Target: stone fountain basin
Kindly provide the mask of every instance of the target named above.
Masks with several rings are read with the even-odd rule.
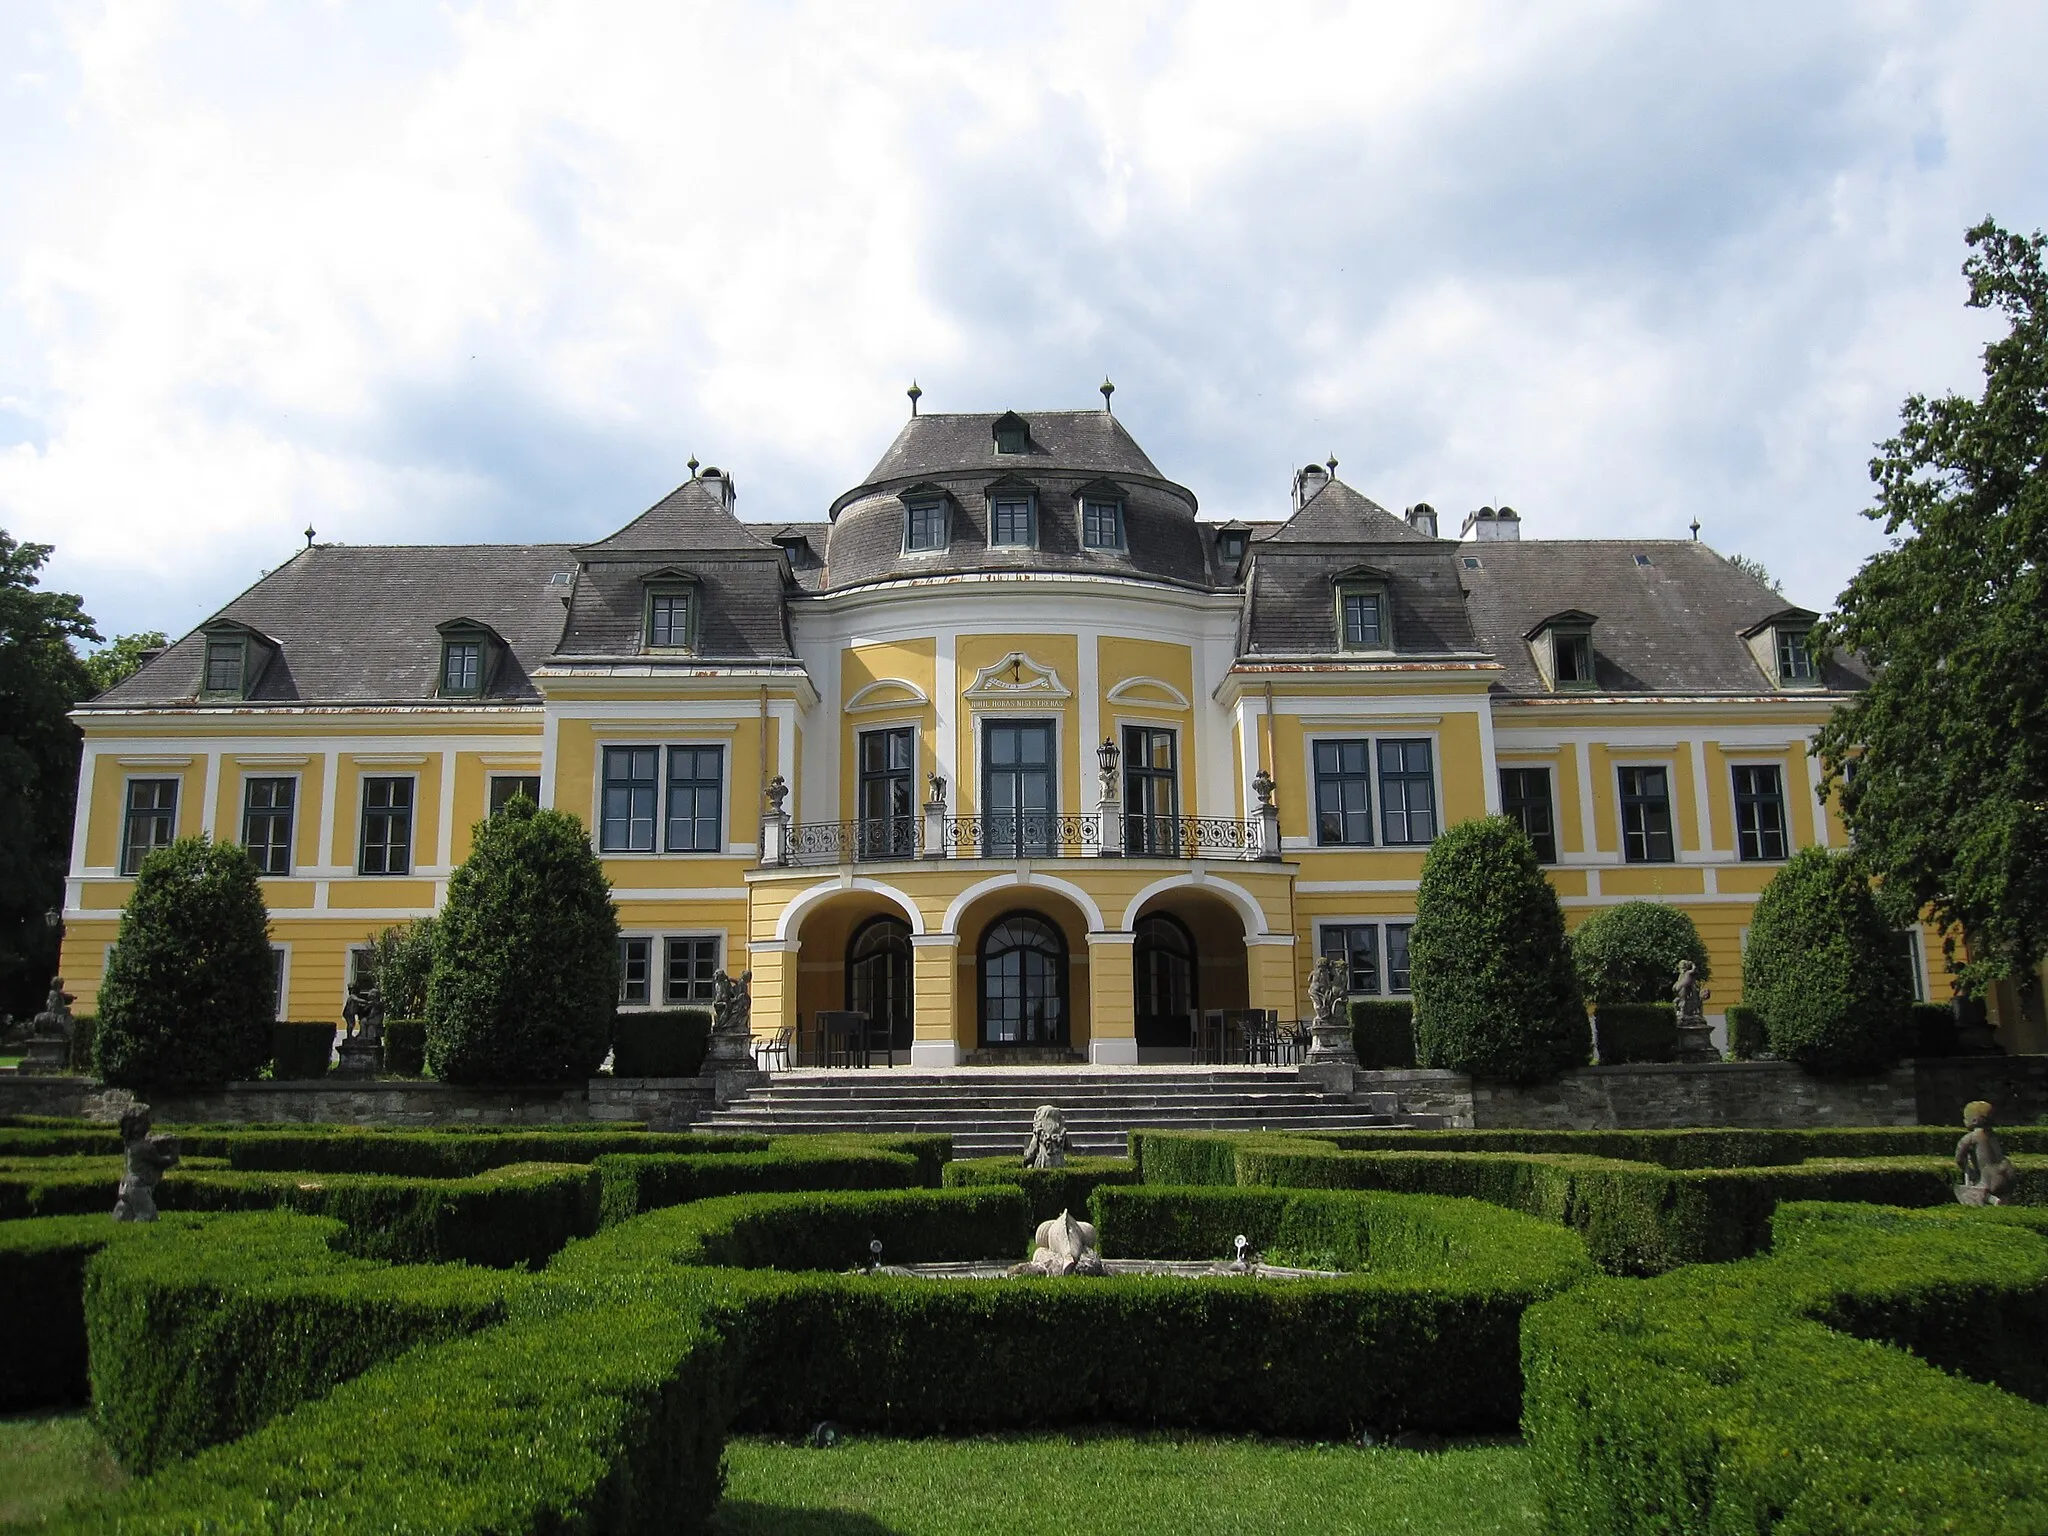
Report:
[[[1341,1278],[1343,1272],[1295,1268],[1257,1263],[1242,1267],[1232,1262],[1145,1259],[1133,1260],[1104,1259],[1103,1266],[1109,1277],[1134,1275],[1182,1278],[1224,1278],[1274,1280],[1326,1279]],[[879,1266],[868,1272],[890,1277],[941,1280],[995,1280],[1038,1277],[1012,1277],[1013,1261],[989,1260]]]

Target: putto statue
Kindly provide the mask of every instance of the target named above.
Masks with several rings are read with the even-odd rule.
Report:
[[[1995,1117],[1993,1105],[1987,1101],[1973,1101],[1965,1107],[1964,1116],[1967,1133],[1956,1145],[1955,1160],[1965,1182],[1956,1191],[1957,1202],[1971,1206],[2000,1206],[2016,1181],[2017,1171],[2005,1154],[1994,1129]]]
[[[120,1184],[112,1219],[125,1222],[145,1222],[157,1220],[158,1213],[153,1192],[165,1172],[180,1162],[179,1138],[168,1134],[151,1134],[149,1106],[138,1103],[120,1117],[119,1128],[124,1147],[125,1171]]]
[[[737,979],[720,969],[713,977],[712,1027],[705,1061],[701,1070],[716,1075],[754,1070],[751,1029],[751,970],[743,972]]]
[[[1314,1022],[1319,1027],[1332,1027],[1341,1024],[1347,995],[1344,964],[1333,956],[1326,955],[1319,958],[1311,972],[1309,994]]]
[[[1023,1157],[1023,1166],[1027,1168],[1056,1168],[1064,1166],[1068,1148],[1068,1133],[1062,1112],[1055,1106],[1048,1104],[1039,1107],[1034,1114],[1032,1130]]]
[[[1673,990],[1679,1045],[1679,1060],[1689,1062],[1719,1061],[1721,1054],[1713,1047],[1711,1028],[1703,1012],[1702,1001],[1711,995],[1700,987],[1696,974],[1696,963],[1687,958],[1681,962]]]
[[[1097,1249],[1098,1235],[1094,1224],[1076,1219],[1064,1209],[1059,1216],[1041,1223],[1035,1231],[1033,1259],[1012,1267],[1011,1276],[1101,1276],[1107,1273]]]
[[[348,988],[343,1013],[347,1039],[360,1039],[366,1044],[373,1045],[380,1044],[384,1009],[380,988],[374,973],[366,972]]]

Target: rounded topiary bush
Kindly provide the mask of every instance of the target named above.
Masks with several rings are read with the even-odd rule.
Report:
[[[1558,901],[1522,828],[1502,816],[1459,823],[1436,840],[1424,861],[1410,943],[1416,1050],[1419,1065],[1509,1081],[1533,1081],[1587,1063],[1591,1048],[1590,1031]]]
[[[1572,959],[1583,994],[1595,1008],[1616,1005],[1670,1003],[1681,961],[1693,960],[1702,985],[1710,978],[1709,954],[1691,919],[1682,911],[1650,901],[1631,901],[1595,911],[1570,936]]]
[[[586,1078],[598,1067],[608,1048],[618,990],[618,928],[608,883],[579,820],[516,797],[500,814],[476,825],[472,855],[454,873],[436,931],[426,1002],[426,1060],[434,1076],[450,1082],[555,1082]]]
[[[1897,1061],[1907,1040],[1911,981],[1863,870],[1852,856],[1809,847],[1801,851],[1771,880],[1754,907],[1744,961],[1744,999],[1760,1014],[1771,1053],[1817,1074],[1874,1073]]]
[[[254,865],[240,846],[192,836],[151,851],[140,867],[98,995],[93,1046],[94,1069],[107,1084],[130,1088],[190,1089],[255,1077],[270,1059],[276,973],[265,908]]]

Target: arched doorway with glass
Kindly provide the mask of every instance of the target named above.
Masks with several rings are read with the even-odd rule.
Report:
[[[1140,918],[1134,930],[1134,1030],[1141,1061],[1147,1052],[1189,1047],[1192,1014],[1201,1006],[1195,942],[1186,924],[1171,914],[1157,913]]]
[[[1060,927],[1041,913],[1015,910],[994,919],[984,932],[977,956],[979,987],[979,1045],[994,1049],[1009,1047],[1062,1048],[1070,1044],[1067,944]]]
[[[846,965],[846,1008],[867,1015],[874,1026],[886,1026],[894,1050],[908,1053],[914,1037],[913,964],[910,927],[900,918],[884,914],[867,919],[855,931],[848,945]]]

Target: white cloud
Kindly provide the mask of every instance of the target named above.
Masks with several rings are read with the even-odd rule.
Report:
[[[290,550],[308,521],[338,540],[576,538],[618,525],[675,481],[691,451],[734,471],[752,516],[816,517],[887,445],[915,374],[934,409],[1086,405],[1103,370],[1152,456],[1217,511],[1272,515],[1292,464],[1335,451],[1351,481],[1389,504],[1512,502],[1537,534],[1674,534],[1697,515],[1714,543],[1764,558],[1805,602],[1824,602],[1880,536],[1861,519],[1864,462],[1908,391],[1970,388],[1987,318],[1961,309],[1961,230],[1988,210],[2022,228],[2048,223],[2039,174],[2048,116],[2029,80],[2048,22],[2014,8],[1190,5],[1080,6],[995,13],[896,5],[285,6],[250,3],[32,12],[0,45],[0,135],[24,150],[1,173],[0,304],[0,527],[59,546],[53,573],[112,629],[189,626]]]

